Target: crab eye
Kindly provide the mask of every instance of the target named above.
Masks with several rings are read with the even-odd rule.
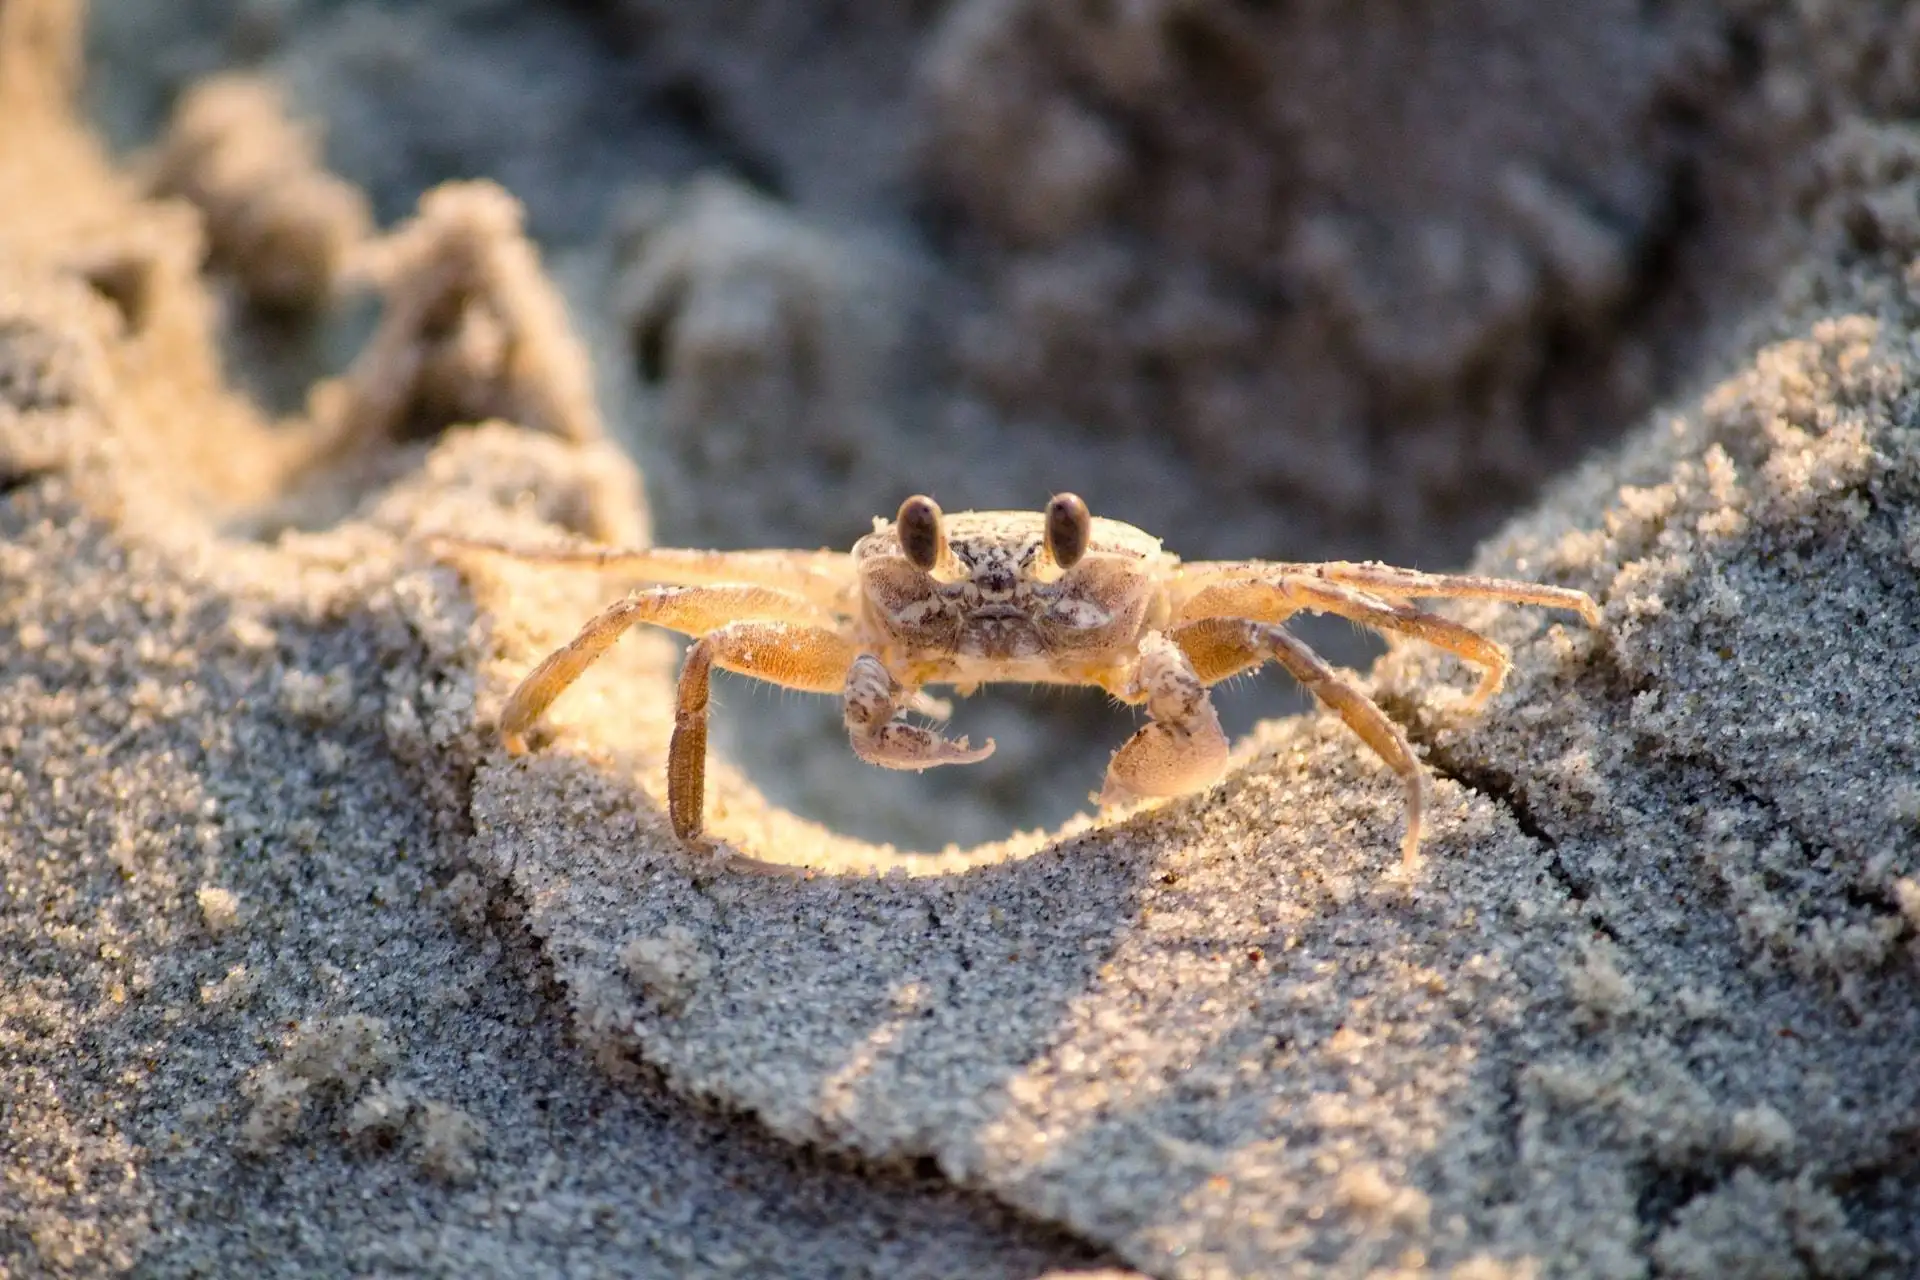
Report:
[[[1073,493],[1062,493],[1051,498],[1045,510],[1045,541],[1050,556],[1061,569],[1070,568],[1081,559],[1087,549],[1091,530],[1091,516],[1083,500]]]
[[[896,531],[902,551],[912,564],[923,571],[931,572],[940,560],[944,545],[940,507],[926,495],[915,495],[903,502],[896,517]]]

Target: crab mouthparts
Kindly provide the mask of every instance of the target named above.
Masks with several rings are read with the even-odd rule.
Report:
[[[968,612],[970,620],[981,621],[1023,620],[1028,617],[1028,611],[1017,604],[1010,603],[980,604]]]

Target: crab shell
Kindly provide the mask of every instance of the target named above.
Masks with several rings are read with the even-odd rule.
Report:
[[[1047,549],[1043,514],[1024,511],[960,512],[943,520],[944,547],[931,572],[916,567],[903,551],[896,522],[880,520],[853,548],[863,620],[874,641],[912,683],[955,684],[967,689],[987,681],[1106,684],[1096,674],[1136,652],[1141,634],[1165,626],[1173,610],[1165,585],[1178,573],[1179,559],[1162,549],[1162,541],[1127,523],[1093,517],[1086,552],[1072,567],[1062,570]]]

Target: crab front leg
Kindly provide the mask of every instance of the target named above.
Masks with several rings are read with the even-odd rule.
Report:
[[[841,687],[854,650],[827,615],[802,597],[761,586],[658,587],[639,591],[610,606],[585,625],[572,641],[551,654],[515,688],[499,718],[502,741],[513,754],[525,751],[524,735],[546,709],[632,626],[644,622],[699,636],[688,652],[679,679],[668,765],[669,814],[676,835],[688,840],[701,832],[711,668],[716,665],[788,687],[815,692],[835,692]]]
[[[1202,789],[1218,779],[1225,767],[1230,747],[1201,676],[1179,644],[1160,632],[1150,632],[1141,638],[1138,657],[1124,680],[1109,690],[1129,703],[1144,704],[1151,719],[1113,755],[1097,803],[1104,807],[1136,798],[1181,796]]]
[[[1280,663],[1295,680],[1336,713],[1400,778],[1405,794],[1406,826],[1403,842],[1403,865],[1410,870],[1417,862],[1423,827],[1427,782],[1425,770],[1400,728],[1361,690],[1280,625],[1238,618],[1210,618],[1179,626],[1172,634],[1198,677],[1209,685],[1272,661]]]
[[[833,693],[842,688],[855,655],[852,644],[834,628],[779,622],[736,622],[706,633],[688,649],[677,689],[674,726],[669,749],[669,813],[676,836],[687,841],[702,831],[711,669],[716,666],[790,688],[814,693]]]
[[[612,604],[587,623],[571,641],[552,653],[521,681],[500,713],[500,730],[505,747],[515,755],[525,751],[524,736],[544,711],[634,624],[651,624],[697,636],[737,620],[781,621],[830,628],[832,618],[802,598],[779,590],[754,586],[662,587],[639,590]]]
[[[948,704],[901,685],[875,654],[860,654],[847,669],[843,692],[845,722],[853,749],[860,758],[883,768],[917,771],[939,766],[977,763],[994,753],[996,743],[990,738],[979,748],[970,748],[967,739],[949,740],[927,729],[895,719],[903,711],[913,711],[943,720],[951,712]]]

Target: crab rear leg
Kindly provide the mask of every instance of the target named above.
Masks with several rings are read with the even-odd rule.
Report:
[[[1274,575],[1270,580],[1219,583],[1201,589],[1185,604],[1181,617],[1191,620],[1224,616],[1277,624],[1298,611],[1334,614],[1374,629],[1408,635],[1444,649],[1481,670],[1480,681],[1466,703],[1468,712],[1478,711],[1502,687],[1512,663],[1506,647],[1460,624],[1400,600],[1384,600],[1355,587],[1301,570]]]
[[[1598,605],[1588,593],[1578,590],[1475,575],[1433,574],[1376,563],[1329,562],[1289,567],[1295,575],[1320,578],[1383,595],[1405,599],[1482,599],[1559,609],[1579,614],[1590,627],[1600,627],[1603,619]]]
[[[1403,843],[1403,865],[1410,869],[1416,862],[1423,827],[1427,782],[1425,770],[1399,726],[1368,698],[1366,694],[1279,625],[1245,619],[1210,618],[1180,626],[1171,633],[1200,679],[1209,685],[1272,660],[1284,667],[1294,679],[1332,710],[1400,777],[1406,797],[1406,827]]]

